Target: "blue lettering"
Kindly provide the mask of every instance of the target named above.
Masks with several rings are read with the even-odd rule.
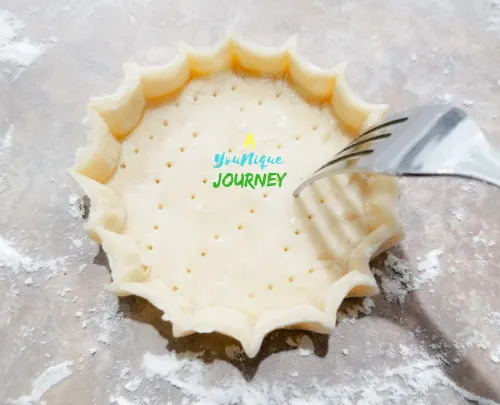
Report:
[[[217,154],[214,156],[214,160],[216,164],[212,167],[216,168],[220,168],[223,164],[224,156],[225,153],[224,152],[221,154]]]

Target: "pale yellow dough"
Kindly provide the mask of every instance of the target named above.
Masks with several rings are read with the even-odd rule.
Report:
[[[326,333],[335,328],[337,308],[346,296],[368,296],[378,293],[377,285],[368,265],[370,258],[399,241],[403,237],[396,212],[397,189],[394,180],[378,176],[342,175],[318,181],[295,199],[291,192],[305,178],[347,144],[356,133],[381,119],[387,106],[367,104],[354,96],[345,83],[345,63],[328,72],[309,65],[296,53],[294,40],[277,49],[261,49],[230,35],[227,39],[211,50],[198,51],[183,45],[181,56],[169,66],[146,68],[126,64],[126,79],[116,94],[90,101],[87,122],[90,128],[87,146],[80,150],[71,173],[91,198],[92,207],[86,230],[93,239],[102,244],[109,258],[113,276],[112,290],[121,295],[133,294],[144,297],[164,312],[164,318],[172,321],[176,337],[195,332],[219,332],[238,338],[249,357],[257,354],[265,334],[277,328],[296,327]],[[219,172],[288,172],[281,188],[213,188]],[[248,133],[255,138],[255,155],[283,156],[284,163],[265,168],[225,166],[220,169],[213,168],[215,154],[239,155],[252,151],[242,146]]]

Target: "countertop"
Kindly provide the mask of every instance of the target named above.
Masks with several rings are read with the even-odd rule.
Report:
[[[472,115],[496,142],[500,140],[500,2],[459,0],[385,1],[187,1],[111,0],[65,1],[0,0],[0,34],[0,403],[13,403],[150,405],[183,404],[467,404],[469,400],[484,404],[500,403],[500,191],[472,181],[444,179],[402,179],[399,209],[407,236],[403,243],[372,262],[383,292],[371,300],[350,300],[343,305],[340,323],[331,336],[295,331],[275,331],[267,337],[257,358],[248,359],[234,340],[218,335],[194,335],[174,340],[170,326],[156,309],[138,297],[117,298],[105,289],[110,279],[105,254],[83,233],[82,194],[64,171],[72,164],[76,148],[84,143],[86,129],[81,123],[89,97],[112,93],[122,79],[121,64],[132,60],[145,65],[166,62],[176,55],[179,40],[194,45],[210,45],[221,39],[229,26],[251,41],[265,45],[279,45],[296,33],[301,55],[324,69],[344,60],[349,61],[348,82],[365,100],[389,103],[393,111],[431,102],[455,103]]]

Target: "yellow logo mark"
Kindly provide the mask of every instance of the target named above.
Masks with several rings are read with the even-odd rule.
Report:
[[[243,148],[246,148],[249,144],[252,150],[255,148],[254,147],[254,139],[252,134],[248,134],[246,137],[245,141],[243,145]]]

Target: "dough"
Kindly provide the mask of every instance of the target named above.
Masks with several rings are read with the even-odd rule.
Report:
[[[345,63],[326,73],[300,59],[293,39],[280,49],[261,49],[231,35],[214,49],[200,51],[183,46],[181,56],[169,66],[144,68],[129,64],[125,66],[126,80],[114,95],[91,100],[88,109],[89,138],[86,147],[78,151],[76,163],[70,172],[91,198],[92,206],[86,230],[107,251],[113,278],[110,288],[119,295],[134,294],[145,298],[158,307],[173,324],[174,336],[216,331],[238,338],[248,356],[255,356],[265,335],[276,328],[295,327],[326,333],[335,327],[337,308],[346,296],[369,296],[379,292],[368,265],[369,259],[403,238],[396,212],[397,189],[394,179],[368,175],[341,175],[318,181],[295,199],[291,194],[298,184],[348,143],[360,130],[379,121],[388,107],[360,101],[345,84]]]

